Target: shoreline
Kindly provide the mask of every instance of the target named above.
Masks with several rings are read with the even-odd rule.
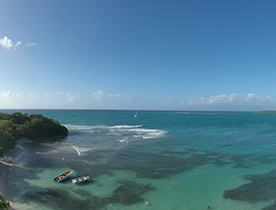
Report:
[[[3,156],[0,160],[0,191],[1,191],[3,195],[8,197],[9,190],[8,181],[8,177],[10,173],[20,160],[22,155],[26,152],[28,151],[23,145],[26,140],[25,138],[18,140],[16,145],[15,148],[4,153],[4,158]],[[10,200],[10,206],[12,210],[12,203]]]

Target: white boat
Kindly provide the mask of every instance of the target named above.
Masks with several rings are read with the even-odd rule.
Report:
[[[74,183],[80,183],[85,181],[90,178],[88,177],[90,176],[83,176],[81,177],[77,177],[79,178],[72,179],[72,183],[76,184]]]
[[[138,117],[137,111],[137,109],[135,114],[134,117]]]
[[[54,178],[53,181],[58,181],[59,182],[64,180],[68,178],[73,172],[74,171],[70,171],[66,172]]]

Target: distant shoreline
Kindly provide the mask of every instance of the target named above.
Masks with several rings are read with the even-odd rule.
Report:
[[[264,111],[259,111],[259,113],[276,113],[276,111],[270,110],[262,110]]]
[[[170,109],[55,109],[57,108],[49,109],[41,109],[37,108],[33,109],[11,109],[5,108],[7,109],[1,108],[0,107],[0,112],[4,111],[13,112],[31,112],[29,111],[36,113],[35,111],[119,111],[134,112],[135,110],[143,112],[254,112],[252,111],[258,112],[255,110],[247,110],[249,111],[241,110],[195,110],[188,110]]]

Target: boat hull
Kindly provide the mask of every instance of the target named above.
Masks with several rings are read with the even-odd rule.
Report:
[[[64,180],[68,178],[73,172],[74,171],[68,171],[54,178],[53,181],[58,181],[59,182]]]
[[[72,178],[72,183],[77,184],[75,183],[80,183],[85,181],[90,178],[87,176],[83,176],[85,177],[81,177],[73,179]]]

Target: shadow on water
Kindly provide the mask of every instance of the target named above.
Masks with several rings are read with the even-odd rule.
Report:
[[[86,180],[86,181],[78,183],[75,184],[77,185],[81,185],[79,186],[87,185],[91,185],[95,184],[95,181],[93,180]]]
[[[205,151],[201,148],[195,149],[191,148],[183,149],[183,151],[167,152],[149,152],[130,150],[132,148],[115,150],[104,150],[88,152],[83,156],[78,156],[74,153],[63,153],[67,156],[62,161],[60,154],[53,155],[52,150],[56,150],[54,146],[43,147],[41,142],[27,146],[30,150],[26,159],[23,165],[28,172],[28,179],[33,180],[39,179],[35,173],[49,168],[53,169],[58,168],[62,165],[66,165],[66,168],[70,168],[76,172],[81,172],[75,178],[84,175],[89,175],[91,179],[77,185],[94,185],[93,178],[109,173],[115,170],[133,170],[138,178],[159,179],[169,178],[173,175],[191,170],[197,167],[208,164],[212,164],[218,167],[222,167],[229,164],[233,165],[233,168],[247,168],[263,162],[268,162],[271,160],[260,160],[252,154],[225,154],[209,151]],[[43,188],[32,186],[22,178],[25,174],[20,174],[21,179],[17,181],[14,179],[12,185],[21,192],[15,197],[10,198],[12,199],[24,202],[33,201],[41,203],[53,209],[79,209],[80,205],[84,209],[100,209],[109,204],[114,203],[118,203],[124,205],[131,205],[143,201],[142,194],[154,190],[150,185],[144,185],[131,181],[120,182],[120,186],[116,188],[111,196],[103,198],[81,189],[70,188],[70,190],[55,188]],[[243,185],[236,189],[228,190],[224,191],[224,198],[255,203],[261,201],[266,201],[275,200],[276,190],[276,170],[266,175],[245,176],[251,183]],[[264,210],[275,209],[276,203],[263,209]],[[68,179],[61,182],[64,186],[72,180]],[[32,189],[27,192],[21,189]]]
[[[115,189],[112,196],[103,198],[94,195],[84,190],[78,189],[71,189],[70,191],[63,189],[49,188],[32,193],[27,193],[26,195],[27,199],[33,201],[41,203],[53,209],[87,209],[94,210],[103,208],[106,204],[118,203],[124,205],[131,205],[143,201],[143,198],[139,197],[143,194],[149,191],[154,190],[150,185],[142,185],[137,183],[133,181],[129,181],[127,182],[120,182],[121,185]]]
[[[263,175],[249,175],[245,176],[246,181],[247,180],[251,182],[250,183],[242,185],[238,188],[224,191],[223,197],[227,199],[237,200],[240,201],[244,201],[253,204],[262,201],[264,202],[269,201],[275,201],[276,197],[276,170],[272,170],[270,173]],[[276,201],[274,204],[266,207],[261,210],[265,210],[276,209]]]
[[[54,166],[52,162],[44,158],[40,155],[34,154],[35,158],[32,159],[32,161],[26,162],[24,165],[24,167],[29,168],[31,168],[37,172],[40,172],[45,169],[52,168],[54,167],[52,166]]]
[[[168,178],[173,175],[191,170],[199,166],[202,166],[208,164],[212,164],[218,167],[222,167],[231,164],[233,168],[248,168],[265,161],[258,158],[251,154],[223,154],[215,152],[193,149],[189,148],[181,152],[171,153],[166,152],[165,156],[163,152],[149,153],[144,151],[140,152],[131,150],[126,150],[122,149],[115,152],[112,150],[107,150],[95,151],[88,153],[83,157],[82,156],[66,162],[66,165],[74,170],[94,178],[106,174],[110,171],[117,170],[133,170],[138,178],[159,179]]]
[[[136,172],[138,178],[143,178],[156,179],[167,178],[173,175],[190,170],[194,168],[208,163],[212,159],[208,155],[200,154],[194,154],[188,157],[182,158],[173,158],[169,156],[163,156],[162,153],[152,154],[147,154],[135,152],[127,153],[129,152],[121,152],[116,155],[116,160],[123,163],[121,166],[123,170],[131,170]]]
[[[119,182],[122,184],[116,189],[115,189],[112,196],[107,199],[111,201],[112,204],[114,202],[119,203],[123,205],[131,205],[135,203],[140,202],[144,200],[140,196],[146,192],[151,191],[156,189],[154,188],[149,185],[142,185],[137,183],[133,181],[125,181],[123,182]]]
[[[10,190],[9,195],[9,199],[13,201],[14,200],[18,201],[19,202],[29,202],[24,199],[25,189],[30,189],[33,191],[42,190],[40,187],[34,186],[24,179],[24,177],[28,176],[28,179],[34,180],[38,180],[39,178],[35,172],[31,170],[21,167],[18,166],[9,176],[8,178],[9,182],[9,186],[13,186],[8,190]]]
[[[29,201],[30,200],[44,204],[44,205],[49,207],[52,209],[82,209],[80,208],[87,209],[99,209],[105,205],[105,201],[103,201],[100,197],[96,196],[94,196],[82,190],[73,190],[70,192],[66,190],[62,189],[51,189],[47,188],[46,191],[40,191],[33,193],[27,193],[26,197]],[[79,199],[73,196],[72,193],[79,193],[77,194],[83,198]]]
[[[81,174],[89,174],[91,180],[78,184],[85,185],[94,185],[93,178],[108,173],[113,170],[133,170],[138,178],[144,178],[155,179],[166,178],[179,173],[191,170],[199,166],[211,163],[218,167],[230,164],[235,168],[239,164],[243,167],[250,167],[252,160],[257,161],[253,156],[244,154],[224,155],[217,153],[203,152],[199,153],[195,150],[189,150],[188,158],[185,150],[183,153],[184,158],[174,158],[162,155],[162,153],[149,154],[141,153],[133,151],[132,153],[121,151],[117,153],[110,159],[103,164],[95,164],[92,171],[91,167],[85,167],[77,161],[69,161],[68,166],[76,171],[81,171]],[[154,190],[150,185],[144,185],[131,181],[119,182],[120,186],[114,190],[113,195],[103,198],[92,194],[84,190],[78,189],[70,189],[70,191],[56,188],[36,189],[36,192],[28,192],[26,196],[28,200],[42,203],[53,209],[79,208],[80,206],[84,209],[100,209],[109,204],[116,203],[123,205],[130,205],[143,201],[142,194]],[[276,169],[267,175],[254,175],[244,177],[252,183],[243,185],[236,189],[231,190],[227,190],[223,193],[224,198],[255,203],[261,201],[266,201],[275,200],[274,195],[276,195]],[[276,203],[267,207],[262,210],[269,210],[276,207]],[[95,154],[91,154],[90,158],[98,157],[99,153]],[[68,178],[62,185],[72,181]],[[65,200],[67,202],[61,202]],[[107,153],[108,151],[103,151]]]

